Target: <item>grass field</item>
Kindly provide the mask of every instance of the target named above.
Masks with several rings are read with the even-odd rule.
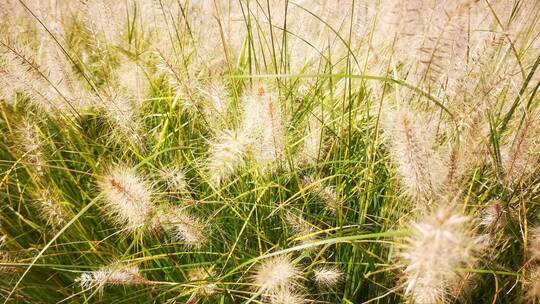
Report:
[[[0,298],[3,303],[256,303],[285,304],[318,303],[540,303],[540,0],[114,0],[0,0]]]

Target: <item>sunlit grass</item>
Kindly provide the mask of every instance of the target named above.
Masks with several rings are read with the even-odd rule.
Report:
[[[271,0],[205,1],[39,1],[3,0],[0,5],[0,294],[4,303],[506,303],[534,302],[540,296],[539,175],[539,126],[540,4],[536,1],[291,1]]]

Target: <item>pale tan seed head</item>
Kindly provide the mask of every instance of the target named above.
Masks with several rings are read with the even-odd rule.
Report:
[[[159,174],[162,180],[166,181],[169,190],[176,192],[185,193],[188,191],[185,173],[180,167],[174,166],[162,166],[159,170]]]
[[[277,290],[267,294],[263,297],[271,304],[302,304],[308,302],[304,294],[296,288],[292,287],[284,287]]]
[[[502,181],[508,184],[516,183],[525,179],[535,172],[538,167],[532,164],[537,164],[540,158],[536,152],[540,144],[538,137],[540,133],[540,127],[538,123],[538,114],[534,113],[526,113],[522,126],[517,125],[514,134],[502,145],[501,150],[502,165],[504,170]]]
[[[115,165],[107,173],[99,182],[99,187],[103,196],[103,210],[113,222],[120,226],[128,231],[132,231],[147,225],[157,209],[153,201],[154,194],[152,188],[144,178],[133,169],[131,169],[124,165]]]
[[[127,265],[120,263],[114,263],[114,264],[102,267],[98,270],[89,272],[84,272],[76,281],[80,284],[82,288],[87,289],[95,288],[101,292],[106,286],[115,285],[131,285],[146,284],[151,283],[139,274],[139,267]]]
[[[502,205],[500,201],[494,200],[489,202],[489,203],[483,211],[480,224],[494,232],[501,230],[508,221],[508,216]]]
[[[183,243],[187,246],[198,248],[202,247],[208,238],[205,232],[205,225],[193,214],[191,214],[184,209],[178,206],[163,206],[158,212],[158,216],[161,228],[170,233],[171,233],[176,240]]]
[[[40,217],[48,223],[46,224],[56,227],[61,227],[69,220],[68,213],[66,207],[62,203],[60,197],[50,190],[42,190],[37,196],[34,204],[39,211]]]
[[[536,264],[535,264],[527,271],[525,281],[525,285],[524,292],[527,299],[533,301],[536,299],[540,299],[540,267]]]
[[[278,97],[267,88],[261,86],[257,86],[243,97],[243,119],[241,133],[245,135],[249,143],[249,149],[257,165],[264,171],[278,162],[283,160],[286,140],[284,131],[285,121],[282,115]]]
[[[218,133],[214,141],[210,143],[210,151],[207,163],[207,171],[210,182],[214,185],[218,186],[228,179],[240,168],[244,165],[244,159],[247,146],[247,140],[244,135],[235,131],[228,130]]]
[[[42,138],[38,126],[28,119],[24,119],[15,131],[15,136],[18,143],[16,149],[21,158],[27,162],[30,166],[31,170],[35,170],[39,175],[43,174],[43,168],[45,164],[44,140]]]
[[[131,99],[124,94],[115,92],[114,94],[106,92],[101,92],[98,107],[110,123],[112,128],[112,139],[121,142],[127,140],[143,148],[144,141],[143,130],[143,126],[139,118],[139,116],[141,109],[141,104],[135,100]]]
[[[425,217],[422,221],[412,224],[410,228],[411,234],[407,239],[407,243],[400,253],[401,262],[405,265],[404,273],[405,285],[405,294],[416,303],[443,303],[448,296],[447,291],[459,276],[459,270],[473,264],[482,245],[482,239],[474,235],[471,227],[469,218],[450,208],[440,208]]]
[[[201,267],[197,267],[188,271],[188,278],[192,283],[197,284],[197,288],[196,292],[203,295],[208,297],[213,295],[218,292],[218,287],[216,283],[211,281],[211,278],[216,274],[211,270],[207,270]]]
[[[281,255],[273,257],[264,260],[257,265],[255,269],[255,272],[252,278],[253,282],[258,289],[267,292],[279,290],[284,288],[296,285],[298,280],[301,279],[301,271],[298,266],[293,263],[290,256],[286,255]]]
[[[528,247],[527,247],[529,255],[529,258],[534,261],[540,261],[540,227],[534,227],[528,231],[529,236]]]
[[[316,283],[320,286],[327,287],[334,287],[341,282],[343,276],[343,272],[338,268],[334,266],[322,266],[314,269],[314,279]]]
[[[326,206],[331,213],[336,214],[343,206],[343,201],[339,198],[335,187],[328,184],[327,182],[313,176],[304,176],[301,182],[303,186],[309,188],[311,192],[315,193]]]
[[[300,243],[304,244],[312,242],[318,239],[316,235],[315,236],[316,231],[313,224],[310,223],[299,215],[297,215],[291,212],[287,212],[285,216],[285,221],[291,230],[295,238],[299,239]]]
[[[393,110],[386,114],[386,118],[383,122],[384,133],[389,142],[393,158],[397,165],[397,172],[401,180],[402,187],[408,195],[418,200],[429,200],[439,191],[445,178],[445,170],[443,164],[439,156],[434,149],[435,143],[433,133],[431,129],[431,123],[421,116],[410,109],[401,109],[399,110]]]

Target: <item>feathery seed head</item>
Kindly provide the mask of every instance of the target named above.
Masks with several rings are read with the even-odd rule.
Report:
[[[154,213],[156,208],[152,200],[153,194],[151,188],[143,178],[133,170],[121,165],[117,165],[110,170],[102,179],[98,184],[104,197],[104,209],[109,216],[113,221],[127,230],[131,231],[145,226]]]
[[[207,238],[204,231],[204,225],[193,215],[179,207],[175,206],[166,206],[160,210],[158,215],[161,226],[167,231],[171,232],[176,240],[183,243],[187,246],[192,246],[196,248],[199,248],[206,242]]]
[[[539,145],[538,136],[540,133],[540,127],[537,121],[539,116],[532,113],[528,113],[523,122],[523,126],[517,129],[515,136],[512,140],[501,147],[501,155],[504,172],[503,180],[507,183],[514,183],[519,181],[523,178],[533,173],[536,168],[537,167],[530,164],[538,163],[539,158],[537,153],[535,153]]]
[[[284,157],[285,142],[284,123],[277,97],[260,85],[259,87],[254,88],[252,92],[244,96],[243,101],[243,116],[242,133],[246,134],[250,144],[249,147],[255,160],[263,171],[271,164],[280,161]]]
[[[502,207],[499,201],[495,200],[489,204],[483,212],[480,224],[485,227],[493,231],[497,231],[501,229],[505,224],[507,220],[507,216],[506,212]]]
[[[45,86],[50,87],[51,92],[51,96],[58,95],[56,99],[65,100],[60,105],[56,105],[56,100],[52,100],[56,106],[60,108],[65,115],[68,109],[78,111],[87,109],[94,104],[96,99],[94,95],[89,93],[82,83],[70,60],[65,55],[59,47],[49,39],[41,38],[37,61],[42,68],[44,74],[46,74],[46,80],[42,80]]]
[[[176,63],[163,57],[163,54],[159,53],[159,58],[160,62],[158,65],[158,69],[164,74],[167,84],[170,86],[174,93],[175,105],[177,101],[182,101],[183,103],[184,110],[191,111],[197,110],[200,105],[199,102],[201,93],[199,92],[200,82],[197,78],[194,71],[189,69],[191,66],[186,69],[180,69]]]
[[[20,126],[17,131],[19,140],[20,138],[22,149],[28,153],[32,151],[39,150],[42,145],[42,141],[39,132],[36,130],[37,126],[28,120],[24,120]]]
[[[3,83],[4,82],[0,79],[0,102],[2,102],[6,105],[13,105],[14,101],[15,101],[16,95],[14,91]],[[2,74],[0,69],[0,78],[2,77]]]
[[[21,93],[29,97],[29,101],[43,110],[48,113],[52,113],[56,108],[64,105],[64,103],[53,102],[56,100],[62,100],[58,93],[42,76],[45,71],[36,62],[36,56],[34,51],[28,47],[19,48],[0,40],[0,83],[4,86],[13,89],[9,95],[13,96],[17,93]]]
[[[236,170],[243,165],[246,148],[246,139],[243,134],[239,134],[233,131],[224,131],[216,137],[216,141],[210,144],[210,151],[208,161],[208,166],[207,171],[209,175],[209,179],[212,184],[218,186],[225,180],[235,173]]]
[[[336,267],[323,266],[318,268],[314,269],[314,279],[316,283],[320,286],[335,286],[342,280],[343,272]]]
[[[39,44],[39,53],[27,46],[21,47],[12,45],[8,42],[0,41],[0,84],[9,87],[11,92],[5,90],[4,95],[13,95],[18,92],[27,96],[30,103],[35,105],[49,114],[55,114],[59,111],[63,114],[75,114],[81,109],[88,107],[93,98],[82,85],[70,63],[56,45],[45,39],[40,39]]]
[[[24,159],[31,165],[35,168],[36,171],[40,176],[43,172],[43,168],[45,164],[44,154],[43,149],[44,143],[38,130],[36,125],[29,120],[25,119],[20,126],[19,125],[15,132],[17,138],[19,142],[18,150],[20,150],[21,156]]]
[[[528,251],[531,259],[535,260],[536,261],[540,261],[540,227],[534,227],[536,228],[532,228],[529,232],[529,236]]]
[[[301,184],[305,187],[310,187],[319,197],[327,206],[329,211],[335,214],[342,208],[343,202],[339,199],[334,187],[327,185],[322,181],[320,181],[312,176],[306,176],[302,178]]]
[[[183,193],[187,191],[187,183],[185,179],[185,175],[183,171],[177,167],[172,167],[162,166],[159,172],[162,179],[166,182],[169,189],[175,191]]]
[[[112,125],[114,127],[113,132],[114,137],[120,139],[128,139],[139,145],[143,145],[143,138],[141,134],[142,129],[142,125],[138,117],[140,106],[139,102],[131,100],[124,96],[120,95],[113,96],[108,94],[102,93],[102,98],[104,102],[99,105],[103,113],[108,120]]]
[[[294,288],[290,287],[285,287],[270,293],[265,296],[270,304],[302,304],[308,302],[304,296],[301,292]]]
[[[218,285],[215,283],[207,283],[209,284],[205,284],[203,290],[203,294],[206,296],[211,296],[217,293],[218,291]]]
[[[270,292],[283,289],[287,287],[294,286],[299,279],[301,279],[301,272],[298,266],[292,263],[290,255],[280,255],[278,256],[272,257],[261,262],[257,267],[253,277],[253,281],[257,288],[266,292]]]
[[[540,267],[537,265],[533,265],[527,272],[524,291],[525,291],[525,295],[528,299],[532,300],[536,299],[540,299]]]
[[[429,199],[438,191],[444,178],[444,169],[441,161],[433,149],[434,139],[429,129],[430,123],[426,121],[410,110],[394,110],[387,114],[388,119],[383,122],[383,129],[390,142],[392,155],[398,166],[397,171],[402,180],[402,185],[406,188],[406,193],[415,198],[420,199]]]
[[[113,44],[119,44],[124,34],[124,25],[126,22],[124,14],[118,14],[115,12],[127,11],[127,6],[122,2],[114,2],[99,0],[95,1],[86,1],[81,6],[84,22],[87,29],[97,40]]]
[[[229,105],[228,100],[228,94],[226,86],[221,82],[214,78],[210,85],[210,90],[211,88],[212,93],[208,96],[214,109],[221,115],[225,115],[227,111]]]
[[[201,267],[196,268],[192,269],[188,272],[188,276],[189,280],[193,282],[200,281],[205,281],[199,286],[199,292],[205,296],[211,296],[217,293],[217,284],[212,282],[207,281],[215,274],[211,271],[208,271]]]
[[[121,87],[126,90],[127,95],[132,97],[136,99],[135,103],[141,103],[145,97],[149,90],[149,82],[146,74],[143,68],[136,62],[129,59],[124,59],[121,64],[116,71],[117,78]]]
[[[61,227],[67,222],[68,218],[67,211],[63,205],[60,198],[51,191],[45,190],[40,192],[35,202],[35,205],[38,209],[40,213],[41,218],[45,219],[47,224],[56,227]]]
[[[301,243],[308,243],[316,240],[317,239],[316,235],[311,235],[315,232],[313,226],[307,221],[300,216],[296,215],[291,212],[287,212],[285,216],[285,220],[288,225],[291,229],[297,238],[302,238]]]
[[[222,82],[214,78],[207,89],[199,89],[205,98],[204,109],[205,114],[207,117],[208,122],[213,129],[216,129],[225,121],[228,108],[229,108],[228,93],[226,88]]]
[[[120,264],[116,264],[103,267],[98,270],[89,272],[84,272],[76,281],[80,284],[82,288],[87,289],[95,288],[101,291],[108,285],[130,285],[145,284],[149,282],[139,274],[139,267]]]
[[[320,195],[323,200],[326,204],[329,210],[334,214],[335,214],[341,209],[343,202],[339,199],[337,194],[335,188],[331,186],[325,186],[320,193]]]
[[[477,253],[480,248],[481,239],[474,236],[469,224],[469,219],[453,210],[442,208],[431,214],[421,222],[412,224],[411,229],[411,236],[407,238],[407,244],[400,254],[401,261],[407,266],[404,271],[405,281],[405,293],[417,303],[443,303],[447,297],[447,290],[458,277],[458,269],[474,263]]]
[[[458,273],[458,277],[454,281],[448,289],[448,298],[453,299],[457,302],[461,303],[466,301],[467,297],[473,294],[477,285],[479,276],[477,274],[468,272]]]

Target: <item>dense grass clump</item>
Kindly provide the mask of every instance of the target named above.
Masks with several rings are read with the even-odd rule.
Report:
[[[313,1],[263,0],[91,0],[0,0],[0,297],[3,303],[256,303],[285,304],[316,303],[535,303],[540,301],[540,70],[540,2],[536,0],[323,0]]]

